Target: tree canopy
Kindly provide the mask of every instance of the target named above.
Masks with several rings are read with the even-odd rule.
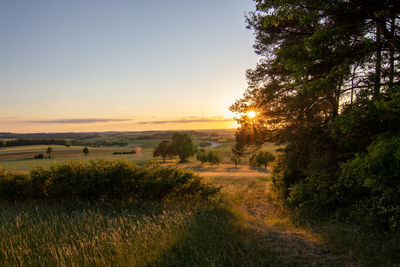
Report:
[[[187,159],[191,156],[195,154],[196,150],[196,148],[191,137],[186,133],[181,133],[177,132],[172,135],[171,142],[171,146],[173,154],[178,155],[180,162],[187,162]]]
[[[165,141],[160,142],[158,146],[154,149],[153,153],[153,157],[157,157],[159,156],[163,158],[163,162],[165,162],[166,158],[173,155],[173,151],[171,141],[167,140],[163,140]]]
[[[392,191],[377,191],[366,185],[366,177],[346,176],[344,163],[364,157],[372,158],[367,154],[377,150],[376,145],[380,142],[387,144],[385,152],[381,151],[382,156],[390,152],[394,158],[398,143],[391,141],[399,134],[400,102],[398,61],[400,53],[400,2],[392,0],[375,1],[341,0],[332,1],[312,0],[256,0],[256,10],[247,16],[248,27],[255,32],[254,50],[261,58],[256,67],[247,71],[248,87],[242,98],[236,101],[231,107],[240,126],[236,135],[233,153],[242,154],[245,148],[251,152],[260,149],[263,144],[269,142],[284,145],[282,152],[277,158],[273,172],[274,187],[283,202],[294,207],[309,207],[312,211],[333,212],[344,209],[348,211],[363,202],[363,210],[357,215],[384,211],[400,220],[399,202]],[[391,182],[395,188],[400,189],[400,180],[393,175]],[[351,192],[351,200],[340,199],[338,195]],[[343,177],[350,177],[356,186],[350,187]],[[256,113],[255,117],[246,116],[250,110]]]
[[[89,152],[89,149],[86,147],[83,148],[83,153],[84,153],[86,157]]]

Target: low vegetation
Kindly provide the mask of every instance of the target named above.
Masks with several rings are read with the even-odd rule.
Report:
[[[113,152],[114,155],[123,155],[132,154],[136,154],[136,151],[134,150],[130,151],[124,151],[120,152],[120,151]]]
[[[55,164],[47,169],[39,167],[32,169],[28,172],[17,172],[0,169],[0,198],[6,200],[16,200],[20,201],[32,199],[47,200],[58,200],[101,201],[130,203],[135,203],[148,200],[191,199],[207,199],[212,197],[218,192],[218,188],[203,182],[201,178],[193,172],[172,167],[161,167],[157,165],[134,165],[126,161],[120,161],[97,160],[86,163],[74,161],[64,164]]]

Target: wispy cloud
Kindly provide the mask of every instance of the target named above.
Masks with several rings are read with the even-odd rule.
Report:
[[[191,119],[187,119],[169,120],[164,120],[146,121],[137,122],[140,124],[163,124],[182,123],[197,123],[216,122],[221,122],[234,121],[231,119],[229,119],[221,117],[204,118],[200,117],[196,117],[190,116],[192,117],[187,117]]]
[[[107,122],[119,122],[130,121],[133,119],[122,119],[104,118],[86,118],[82,119],[65,119],[45,120],[32,120],[26,121],[24,122],[32,123],[36,123],[55,124],[81,124]]]

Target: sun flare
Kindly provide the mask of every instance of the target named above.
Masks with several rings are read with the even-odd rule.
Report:
[[[249,118],[253,118],[257,116],[255,115],[257,115],[255,111],[249,111],[248,113],[247,111],[247,115]]]

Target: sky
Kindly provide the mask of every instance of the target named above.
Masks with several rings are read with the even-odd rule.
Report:
[[[199,129],[230,128],[235,127],[229,107],[236,99],[240,98],[247,86],[245,75],[246,70],[255,66],[258,58],[253,51],[254,35],[246,28],[245,15],[255,7],[251,0],[156,0],[152,1],[120,0],[71,0],[67,1],[41,0],[0,1],[0,132],[139,131],[150,130]]]

